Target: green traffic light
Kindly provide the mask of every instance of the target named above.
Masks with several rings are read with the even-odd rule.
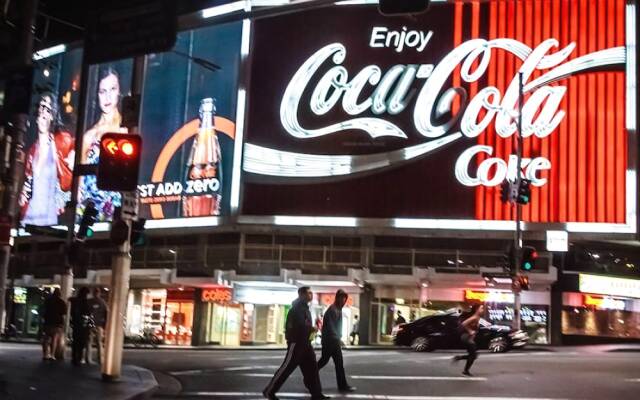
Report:
[[[531,270],[533,266],[531,262],[525,262],[523,265],[523,269],[529,271],[527,270]]]
[[[91,238],[93,236],[94,232],[91,228],[87,228],[86,236],[87,238]]]

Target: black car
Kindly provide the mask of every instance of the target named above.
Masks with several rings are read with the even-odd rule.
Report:
[[[461,341],[458,328],[460,314],[456,313],[428,316],[406,324],[402,324],[393,329],[394,343],[399,346],[409,346],[416,351],[431,351],[437,349],[460,349],[464,347]],[[476,342],[479,349],[488,349],[493,352],[505,352],[511,349],[524,347],[528,340],[528,335],[522,331],[514,331],[508,326],[493,325],[481,318],[479,331],[476,337]]]

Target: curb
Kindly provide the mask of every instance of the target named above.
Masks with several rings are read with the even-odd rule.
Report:
[[[143,400],[148,399],[159,389],[159,385],[152,371],[148,369],[132,365],[127,365],[127,369],[132,369],[138,377],[142,387],[143,387],[140,392],[124,398],[123,400]]]

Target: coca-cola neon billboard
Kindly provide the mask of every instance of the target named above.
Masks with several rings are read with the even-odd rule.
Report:
[[[525,97],[522,107],[522,136],[526,139],[521,173],[533,182],[537,204],[525,213],[525,221],[549,223],[603,223],[595,230],[635,232],[635,155],[628,156],[628,142],[635,133],[635,78],[624,71],[634,71],[634,5],[602,0],[587,14],[584,3],[568,0],[548,3],[524,0],[517,2],[488,2],[481,4],[439,4],[415,21],[377,16],[374,7],[361,6],[311,12],[306,15],[256,23],[248,126],[244,151],[245,192],[244,213],[252,215],[310,215],[388,218],[392,217],[476,220],[510,220],[512,211],[498,202],[496,187],[506,178],[514,179],[519,167],[512,151],[517,128],[518,72],[523,74]],[[422,175],[430,183],[449,192],[440,194],[429,191],[420,195],[429,204],[425,207],[408,200],[411,210],[400,210],[381,204],[385,211],[353,207],[375,196],[377,183],[390,182],[406,196],[416,191],[416,182],[402,182]],[[271,47],[266,60],[259,46],[282,33],[284,26],[295,35],[292,43]],[[335,21],[326,29],[299,31],[300,21],[320,21],[331,12]],[[606,22],[608,27],[597,34],[570,26],[588,14],[587,22]],[[299,183],[319,194],[324,191],[345,200],[346,205],[304,195]],[[274,201],[269,206],[252,202],[257,193]],[[273,60],[288,60],[274,76]],[[270,71],[270,83],[262,84],[262,70]],[[589,169],[595,167],[593,181],[580,168]],[[591,230],[586,226],[567,226],[567,230]],[[350,189],[355,182],[361,190],[355,193]],[[259,118],[251,115],[257,107]]]

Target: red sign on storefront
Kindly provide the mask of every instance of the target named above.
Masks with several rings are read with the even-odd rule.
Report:
[[[229,303],[232,299],[232,289],[225,287],[218,287],[214,288],[208,288],[202,290],[201,300],[204,302],[221,303]]]

